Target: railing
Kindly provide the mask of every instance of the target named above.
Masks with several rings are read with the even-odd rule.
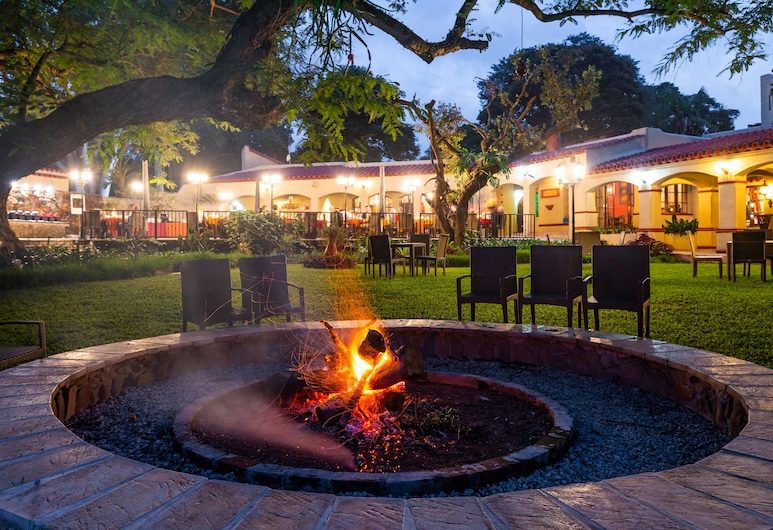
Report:
[[[443,231],[436,214],[422,213],[415,218],[412,214],[396,213],[358,213],[348,214],[345,220],[342,212],[322,212],[305,211],[301,212],[278,212],[279,216],[287,222],[298,221],[303,224],[302,237],[306,239],[322,238],[324,228],[334,225],[341,226],[345,221],[350,237],[356,237],[385,233],[393,237],[406,237],[413,233],[429,234],[434,237]],[[197,224],[196,213],[174,210],[93,210],[85,213],[83,220],[83,236],[94,239],[121,237],[177,238],[188,234],[188,230]],[[531,214],[495,214],[486,214],[480,219],[474,215],[468,216],[466,229],[479,232],[482,237],[516,238],[521,237],[535,237],[535,217]],[[199,231],[206,226],[212,238],[225,238],[224,222],[234,213],[229,211],[204,211],[198,224]]]
[[[102,239],[122,237],[176,238],[187,235],[189,223],[189,212],[174,210],[92,210],[84,213],[83,220],[83,236],[94,239]]]

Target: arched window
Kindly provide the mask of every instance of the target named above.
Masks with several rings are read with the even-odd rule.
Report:
[[[599,227],[629,226],[633,223],[634,200],[634,186],[626,182],[619,181],[610,183],[600,187],[596,191],[596,198],[597,222]]]
[[[688,184],[674,184],[662,187],[661,194],[661,209],[663,214],[692,214],[692,210],[696,193],[696,187]]]

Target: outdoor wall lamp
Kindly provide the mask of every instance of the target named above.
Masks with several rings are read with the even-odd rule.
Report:
[[[759,189],[760,193],[767,199],[767,203],[769,208],[773,207],[773,187],[769,185],[763,179],[763,183]]]

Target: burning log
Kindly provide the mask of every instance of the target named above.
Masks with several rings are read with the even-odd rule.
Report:
[[[409,344],[401,347],[385,361],[378,364],[368,379],[368,388],[375,390],[386,389],[398,383],[420,375],[424,373],[424,361],[421,353]]]
[[[322,321],[333,339],[334,351],[325,355],[326,373],[310,370],[302,375],[309,387],[319,390],[319,382],[326,382],[325,386],[334,393],[341,392],[324,403],[316,407],[314,413],[318,420],[324,424],[337,420],[338,425],[345,426],[357,408],[364,393],[369,390],[385,390],[399,383],[418,376],[424,373],[424,362],[420,352],[410,345],[401,346],[396,352],[390,351],[384,334],[376,329],[366,329],[376,321],[369,322],[356,337],[365,336],[357,346],[348,346],[341,340],[336,331],[328,322]],[[392,408],[403,401],[391,395],[389,399]],[[383,411],[387,404],[381,402],[382,395],[378,394],[378,407]],[[341,383],[349,381],[345,389],[332,384],[335,380]],[[386,391],[383,396],[391,393]]]

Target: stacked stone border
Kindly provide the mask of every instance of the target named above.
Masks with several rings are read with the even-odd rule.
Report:
[[[363,493],[378,496],[403,497],[455,492],[481,487],[515,477],[526,475],[541,467],[557,462],[568,450],[574,435],[572,419],[564,407],[552,400],[520,385],[498,381],[480,376],[429,372],[423,375],[426,381],[482,390],[487,389],[518,399],[547,414],[551,418],[552,426],[544,436],[533,444],[513,453],[500,455],[474,463],[432,470],[386,473],[366,473],[299,468],[267,463],[222,451],[200,442],[193,433],[191,426],[200,409],[214,400],[228,402],[227,396],[235,389],[227,390],[216,396],[207,396],[185,407],[175,418],[173,426],[175,441],[179,451],[190,461],[205,469],[210,469],[223,473],[232,473],[241,482],[265,485],[273,488],[341,494]]]
[[[714,422],[734,437],[722,450],[696,463],[665,471],[622,477],[596,482],[478,497],[401,498],[336,496],[328,494],[277,490],[262,486],[213,480],[158,468],[115,455],[84,442],[61,423],[88,406],[120,394],[124,388],[164,379],[198,369],[231,366],[287,354],[326,332],[319,323],[299,323],[214,329],[97,346],[60,354],[0,372],[0,524],[21,528],[258,528],[287,529],[358,528],[434,529],[453,528],[770,528],[773,524],[773,371],[757,365],[703,350],[634,337],[552,327],[425,320],[392,320],[384,323],[396,344],[410,343],[425,354],[445,358],[515,362],[554,367],[626,385],[675,400]],[[334,322],[338,330],[357,327],[359,322]]]

